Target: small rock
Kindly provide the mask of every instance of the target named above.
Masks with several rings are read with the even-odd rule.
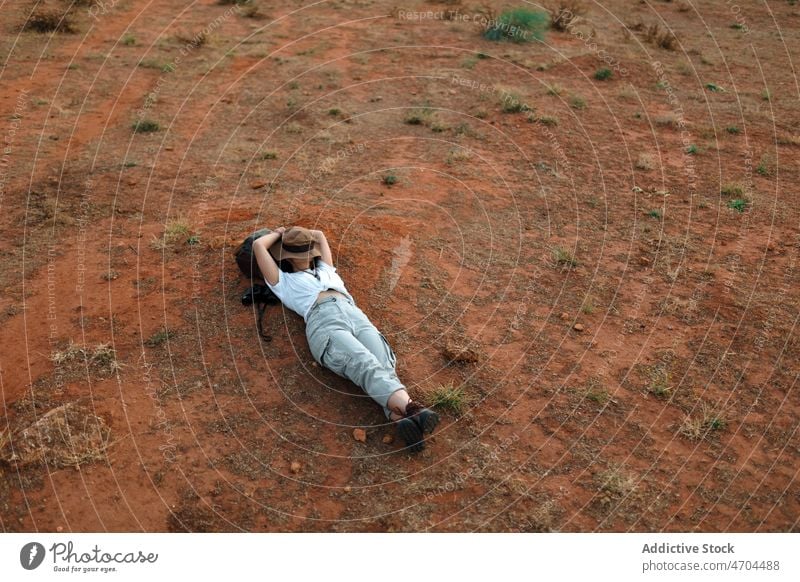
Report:
[[[353,430],[353,438],[357,441],[362,442],[366,442],[367,435],[366,434],[365,430],[360,428],[357,428]]]
[[[63,530],[63,526],[57,526],[57,529],[56,527],[57,532],[62,532]]]
[[[344,487],[344,491],[348,493],[351,492],[352,488],[350,485],[348,485]]]
[[[294,473],[298,473],[301,469],[301,463],[297,461],[293,461],[290,466],[291,471]]]
[[[250,182],[250,185],[251,189],[258,189],[263,188],[263,187],[268,185],[267,181],[260,180],[257,180]]]
[[[567,320],[570,318],[569,313],[565,312],[563,312],[560,314],[560,318],[563,320]]]
[[[579,331],[579,332],[584,330],[584,326],[581,324],[579,323],[575,323],[577,324],[574,324],[573,328],[575,331]]]
[[[382,440],[383,444],[389,444],[393,443],[394,439],[393,435],[389,434],[385,434]]]

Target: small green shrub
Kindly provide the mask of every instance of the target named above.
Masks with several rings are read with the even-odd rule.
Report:
[[[133,46],[136,44],[136,40],[134,36],[130,34],[127,34],[122,37],[121,42],[123,45],[128,46]]]
[[[611,69],[605,68],[601,68],[596,71],[593,77],[597,80],[603,81],[611,79],[613,77],[613,73]]]
[[[662,215],[660,211],[656,209],[655,209],[648,212],[648,216],[653,218],[660,219],[661,219]]]
[[[698,147],[693,144],[688,146],[685,150],[686,154],[694,155],[698,153]]]
[[[535,40],[541,41],[546,30],[549,26],[549,16],[546,12],[530,10],[524,7],[503,12],[497,19],[491,20],[483,34],[486,39],[494,41],[507,40],[519,43]]]
[[[728,202],[728,207],[741,213],[745,211],[747,205],[747,201],[743,199],[733,199]]]
[[[149,133],[158,131],[161,128],[157,122],[150,120],[137,120],[132,126],[134,133]]]
[[[740,133],[740,129],[736,126],[728,126],[727,128],[726,126],[726,131],[731,134],[738,134]]]
[[[397,181],[397,177],[393,174],[388,174],[382,177],[382,183],[388,186],[394,185]]]
[[[713,92],[724,92],[723,88],[713,83],[708,83],[704,86],[710,91]]]

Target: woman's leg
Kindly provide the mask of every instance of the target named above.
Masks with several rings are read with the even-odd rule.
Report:
[[[402,394],[394,395],[399,392],[405,392],[403,383],[397,378],[393,368],[387,367],[348,330],[340,329],[332,330],[320,355],[319,363],[341,376],[350,380],[360,387],[372,398],[382,406],[387,417],[391,419],[391,411],[388,406],[390,398],[394,396],[393,405],[397,406],[403,401]]]

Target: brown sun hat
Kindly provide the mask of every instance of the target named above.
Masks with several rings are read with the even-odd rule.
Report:
[[[282,237],[270,246],[269,251],[272,256],[277,261],[290,258],[307,259],[323,255],[317,246],[312,233],[309,229],[298,226],[294,226],[284,231]]]

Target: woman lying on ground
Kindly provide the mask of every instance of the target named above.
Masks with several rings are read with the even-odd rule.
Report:
[[[255,240],[253,250],[266,283],[283,304],[302,316],[306,323],[306,335],[312,356],[319,364],[352,381],[382,406],[388,419],[396,423],[398,433],[410,451],[420,451],[424,446],[424,434],[432,432],[440,420],[438,414],[411,399],[395,372],[396,357],[388,342],[356,304],[333,265],[332,256],[328,242],[322,231],[293,226],[287,230],[283,227]],[[282,271],[278,265],[285,265],[288,260],[294,272]]]

